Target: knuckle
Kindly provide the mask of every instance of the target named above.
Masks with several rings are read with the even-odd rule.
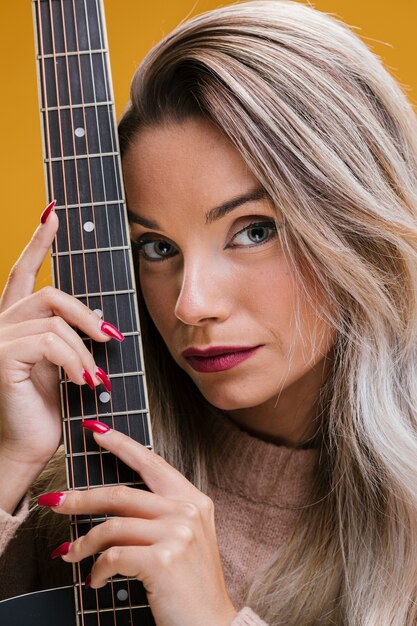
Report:
[[[193,542],[195,538],[195,534],[193,530],[189,525],[182,523],[177,523],[174,528],[174,534],[177,540],[183,544],[189,544]]]
[[[203,496],[199,502],[199,507],[201,512],[202,512],[206,515],[214,515],[214,504],[213,500],[209,497],[205,495],[203,495]]]
[[[111,567],[115,565],[118,561],[120,558],[120,548],[117,546],[113,546],[106,550],[102,556],[103,559],[105,563],[106,564]]]
[[[119,518],[115,517],[108,520],[103,524],[102,528],[104,535],[108,537],[112,537],[117,534],[123,530],[123,521]]]
[[[185,518],[191,521],[193,521],[199,518],[200,516],[200,511],[198,507],[195,503],[191,502],[186,502],[182,503],[182,513]]]
[[[40,289],[38,293],[40,298],[44,301],[49,302],[53,301],[56,297],[58,290],[54,287],[50,285],[48,285]]]
[[[125,501],[128,497],[129,492],[129,488],[124,485],[120,485],[113,487],[109,488],[108,495],[109,503],[115,505],[120,504],[121,501]]]
[[[162,568],[169,568],[173,565],[175,558],[175,553],[172,547],[166,546],[161,546],[156,550],[155,555],[156,564]]]
[[[54,332],[50,331],[49,331],[45,333],[43,337],[43,341],[45,342],[46,346],[51,347],[56,346],[57,342],[57,336]]]
[[[60,317],[58,316],[55,316],[48,318],[48,322],[49,328],[52,332],[59,334],[59,333],[63,332],[66,326],[66,322]]]

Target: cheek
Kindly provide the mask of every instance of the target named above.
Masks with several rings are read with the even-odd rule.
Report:
[[[169,345],[169,336],[168,332],[174,320],[173,312],[175,308],[175,301],[173,301],[174,296],[170,297],[170,289],[162,280],[156,281],[146,272],[141,272],[139,266],[139,281],[141,290],[146,307],[152,320],[165,342]]]

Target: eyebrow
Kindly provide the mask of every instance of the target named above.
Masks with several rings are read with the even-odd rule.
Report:
[[[255,190],[247,192],[240,196],[233,198],[218,206],[208,211],[205,216],[205,222],[208,224],[220,219],[236,208],[248,202],[259,200],[267,196],[266,190],[262,187],[257,187]],[[127,210],[129,221],[151,229],[162,230],[157,222],[147,219],[129,210]]]

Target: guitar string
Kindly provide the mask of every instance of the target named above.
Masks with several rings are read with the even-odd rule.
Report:
[[[85,107],[82,67],[81,66],[80,49],[78,37],[78,29],[77,16],[74,1],[73,4],[73,12],[76,41],[76,46],[78,54],[78,66],[80,78],[82,108],[85,133],[88,174],[91,196],[93,228],[97,250],[98,247],[96,221],[92,182],[92,176],[90,164],[89,135],[88,131]],[[97,251],[97,264],[99,271],[99,280],[100,306],[102,311],[104,311],[99,256]],[[113,617],[115,626],[117,621],[115,609],[115,598],[113,581],[109,581],[111,592],[113,608]],[[96,105],[95,109],[97,136],[99,147],[98,153],[102,154],[100,132]],[[84,10],[89,47],[90,51],[92,49],[91,42],[89,35],[89,22],[88,13]],[[106,369],[110,373],[107,344],[104,344],[104,349],[106,361]],[[114,429],[114,411],[112,397],[110,394],[110,410],[112,418],[112,425]],[[102,484],[105,485],[101,448],[99,448],[100,459],[102,474]],[[107,220],[107,232],[109,245],[111,248],[111,236],[109,226]],[[117,482],[120,482],[117,460],[116,465]],[[98,591],[96,591],[96,603],[99,610],[99,602]],[[104,172],[102,172],[103,188],[105,188]],[[92,84],[94,87],[94,73],[92,72]],[[94,102],[96,102],[96,94],[94,89]],[[117,310],[117,299],[115,295],[116,312]],[[119,345],[121,357],[123,359],[123,354]],[[113,284],[115,289],[116,287],[113,274]],[[91,64],[91,52],[90,55],[90,69],[92,69]],[[107,216],[107,204],[105,204],[106,211]],[[92,346],[92,351],[94,354],[94,349]]]
[[[44,47],[44,33],[42,13],[40,0],[38,0],[37,7],[39,31],[40,57],[40,63],[42,70],[42,83],[44,111],[44,116],[46,131],[46,157],[48,157],[49,185],[50,200],[56,196],[52,156],[51,135],[50,129],[48,93],[46,82],[46,65]],[[51,47],[53,54],[53,64],[54,68],[57,105],[57,118],[59,130],[59,139],[62,153],[62,135],[60,123],[60,111],[58,101],[58,96],[59,92],[57,83],[56,66],[56,56],[53,38],[53,19],[50,0],[49,5],[43,4],[47,11],[49,7],[49,16],[51,28]],[[72,484],[73,489],[75,484],[71,434],[69,430],[67,436],[67,440],[70,456],[70,460],[66,459],[68,487]],[[53,264],[55,283],[60,290],[61,288],[61,277],[59,261],[59,257],[57,255]],[[67,415],[69,415],[68,396],[68,379],[65,371],[61,368],[63,374],[64,388],[61,392],[64,396],[66,400],[66,407]],[[61,164],[63,184],[63,191],[64,195],[63,200],[64,206],[67,207],[67,197],[64,160],[61,158]],[[74,280],[71,255],[69,257],[70,278],[73,294],[74,292]],[[58,235],[54,236],[54,248],[57,253],[59,247],[58,242]],[[68,244],[70,245],[69,239],[68,216],[67,216],[67,232]],[[78,568],[79,580],[80,578],[79,566]],[[84,626],[84,619],[82,625]]]
[[[65,14],[63,0],[61,0],[61,20],[63,40],[63,49],[66,66],[66,74],[68,90],[69,104],[69,112],[73,153],[74,159],[75,187],[77,195],[78,205],[78,214],[81,242],[83,270],[85,284],[86,304],[89,308],[88,281],[86,262],[84,235],[82,221],[81,202],[79,178],[78,168],[80,163],[77,159],[77,148],[75,139],[74,116],[72,97],[72,89],[70,75]],[[91,486],[90,483],[90,476],[86,444],[87,440],[85,431],[83,429],[82,434],[84,453],[84,463],[86,474],[86,482],[88,490]],[[79,82],[81,90],[82,109],[84,112],[83,83],[83,79],[79,59],[80,55],[78,53],[79,75]],[[98,258],[96,230],[94,229],[99,287],[101,293],[100,274],[100,266]],[[90,167],[89,168],[88,145],[87,148],[87,159],[90,187],[91,203],[93,203],[93,198]],[[80,609],[82,615],[84,612],[84,602],[82,596],[81,578],[79,581]],[[99,626],[100,626],[100,617],[98,599],[98,591],[96,590],[95,594]],[[100,463],[102,482],[104,482],[104,474],[101,450],[100,448]],[[94,390],[94,398],[96,413],[98,415],[97,387]],[[77,52],[79,53],[77,30],[77,26],[75,23],[74,27],[77,47]],[[92,352],[93,343],[89,338],[90,351]],[[90,514],[90,529],[93,529],[92,517]],[[84,407],[82,407],[82,421],[84,421]],[[71,431],[71,424],[69,419],[69,428]],[[73,11],[75,11],[74,2],[73,4]],[[115,609],[114,602],[113,603],[113,609]],[[93,555],[93,563],[95,559]]]
[[[95,0],[97,19],[99,26],[100,48],[108,51],[108,44],[105,30],[103,33],[99,12],[99,2],[102,9],[102,14],[104,18],[103,0]],[[110,76],[110,67],[108,67],[108,72],[106,72],[106,65],[104,59],[104,53],[101,56],[106,88],[107,102],[114,102],[114,95],[112,91],[111,79],[107,85],[107,76]],[[112,124],[111,142],[112,152],[120,154],[118,142],[117,131]],[[138,354],[138,341],[133,342],[135,362],[135,371],[142,371],[143,368],[140,367],[141,360]],[[131,294],[128,298],[131,326],[133,328],[137,327],[135,320],[136,315],[132,308],[132,297]],[[119,184],[120,180],[117,174],[116,157],[113,161],[115,173],[115,177],[119,198],[123,196],[123,189]],[[128,259],[124,256],[126,275],[129,276],[129,270],[134,281],[134,273],[132,265],[128,270]],[[147,404],[143,395],[141,386],[139,383],[139,390],[141,406],[146,408]],[[107,104],[108,116],[113,122],[114,117],[111,105]],[[148,432],[143,421],[143,414],[141,414],[143,432]],[[123,228],[122,212],[119,212],[119,216],[121,228]],[[130,422],[129,419],[127,423],[129,436],[130,434]],[[128,241],[130,241],[130,236],[126,234],[129,238]]]
[[[61,157],[61,163],[64,200],[65,214],[65,218],[67,229],[68,255],[70,271],[71,287],[72,295],[75,295],[74,282],[74,276],[71,251],[71,247],[70,228],[68,206],[68,197],[64,156],[64,146],[62,128],[61,110],[60,106],[61,102],[58,75],[55,37],[54,16],[52,5],[52,0],[49,0],[49,10],[51,30],[51,37],[56,94],[57,116],[59,132],[59,141]],[[72,488],[75,489],[75,476],[72,449],[71,423],[68,418],[67,425],[71,471],[72,479]],[[70,414],[69,405],[68,380],[65,374],[65,392],[66,414],[69,419]],[[81,385],[79,390],[82,419],[84,419],[84,410]],[[75,514],[73,518],[75,522],[75,537],[78,538],[78,518]],[[76,568],[78,575],[78,581],[81,589],[81,568],[79,563]],[[59,268],[59,256],[56,256],[56,264]],[[84,626],[84,620],[82,616],[82,626]],[[56,252],[58,252],[58,241],[57,243]],[[46,115],[50,115],[47,109]],[[52,158],[52,152],[49,157]]]
[[[105,84],[105,102],[114,101],[109,92],[107,80],[108,75],[106,71],[110,69],[104,65],[104,53],[100,53],[101,57],[103,76]],[[109,218],[107,208],[107,198],[106,179],[104,175],[104,167],[102,158],[100,156],[100,163],[102,172],[104,197],[108,232],[110,238],[110,231]],[[116,162],[113,155],[114,178],[117,188],[117,198],[122,199],[122,192],[119,183],[120,179],[120,175],[116,167]],[[97,3],[95,3],[97,23],[100,40],[99,48],[102,50],[107,47],[103,43],[101,19],[98,11]],[[93,78],[92,84],[94,93],[94,102],[97,102],[96,91],[95,70],[92,60],[92,55],[90,55],[90,65]],[[90,49],[92,49],[90,36],[88,12],[85,0],[84,1],[84,10],[86,18],[88,40]],[[101,139],[99,131],[98,116],[97,106],[95,107],[97,131],[99,146],[99,153],[102,153]],[[127,392],[126,385],[126,378],[122,376],[125,400],[126,410],[128,410]],[[132,618],[131,607],[131,598],[129,581],[127,581],[128,593],[128,604],[130,613]],[[109,123],[114,120],[112,110],[107,106],[107,120]],[[119,311],[117,298],[115,298],[115,306],[117,323],[120,327]],[[120,345],[122,373],[125,373],[124,355]],[[112,256],[110,257],[113,281],[115,284],[115,276]],[[112,153],[116,152],[113,139],[113,133],[110,134],[112,149]],[[124,254],[127,284],[129,280],[126,262],[126,253],[122,253]],[[136,328],[131,315],[131,329]],[[115,458],[117,473],[119,469],[117,457]],[[129,418],[127,416],[128,432],[130,434]],[[104,10],[102,4],[102,14],[104,19]],[[119,215],[121,220],[120,205],[119,207]],[[118,482],[120,483],[119,473],[118,475]],[[130,276],[131,282],[134,278]]]
[[[101,57],[103,73],[105,79],[106,101],[114,103],[114,95],[112,92],[112,87],[109,63],[105,64],[104,57],[104,53],[101,53]],[[111,106],[107,104],[107,118],[111,124],[112,128],[111,137],[111,152],[120,154],[114,122],[114,114]],[[99,27],[100,49],[104,50],[108,50],[108,44],[106,34],[102,32],[102,23],[98,4],[97,0],[95,0],[96,14]],[[120,180],[117,169],[115,157],[113,157],[114,171],[117,188],[117,197],[121,198],[123,194],[121,186],[118,185]],[[133,342],[135,362],[135,372],[140,371],[137,347],[138,340],[133,337]],[[133,624],[131,592],[131,584],[128,578],[127,581],[128,605],[132,623]],[[128,295],[131,327],[139,329],[135,323],[132,308],[132,296]],[[146,406],[143,399],[141,386],[139,385],[141,407]],[[129,437],[131,435],[130,424],[130,419],[127,415],[127,425]],[[101,14],[104,21],[104,10],[103,1],[101,0],[100,4],[101,8]],[[126,275],[129,275],[127,264],[126,254],[124,254]],[[120,209],[119,212],[120,225],[122,229],[122,217]],[[132,280],[134,282],[134,273],[130,267]],[[144,426],[142,416],[142,432],[146,432]],[[109,83],[106,81],[109,76]],[[126,227],[124,231],[126,234]]]

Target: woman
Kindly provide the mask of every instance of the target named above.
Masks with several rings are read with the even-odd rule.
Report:
[[[260,1],[233,5],[203,14],[178,27],[149,53],[133,78],[130,102],[119,127],[134,254],[136,262],[155,449],[166,461],[116,432],[90,423],[96,441],[139,471],[152,492],[147,496],[120,489],[44,494],[39,503],[57,514],[107,512],[117,516],[70,545],[66,541],[56,553],[70,563],[102,550],[88,581],[94,589],[103,585],[116,572],[143,580],[157,624],[286,624],[413,625],[417,619],[416,417],[417,273],[416,122],[412,107],[379,61],[343,24],[302,4],[284,1]],[[108,382],[70,325],[100,342],[121,337],[70,296],[48,289],[32,295],[34,268],[38,268],[59,224],[50,209],[18,263],[3,294],[0,332],[1,420],[0,472],[5,553],[12,560],[29,529],[9,539],[26,517],[25,495],[59,445],[60,430],[52,364],[62,365],[72,381],[97,385]]]

